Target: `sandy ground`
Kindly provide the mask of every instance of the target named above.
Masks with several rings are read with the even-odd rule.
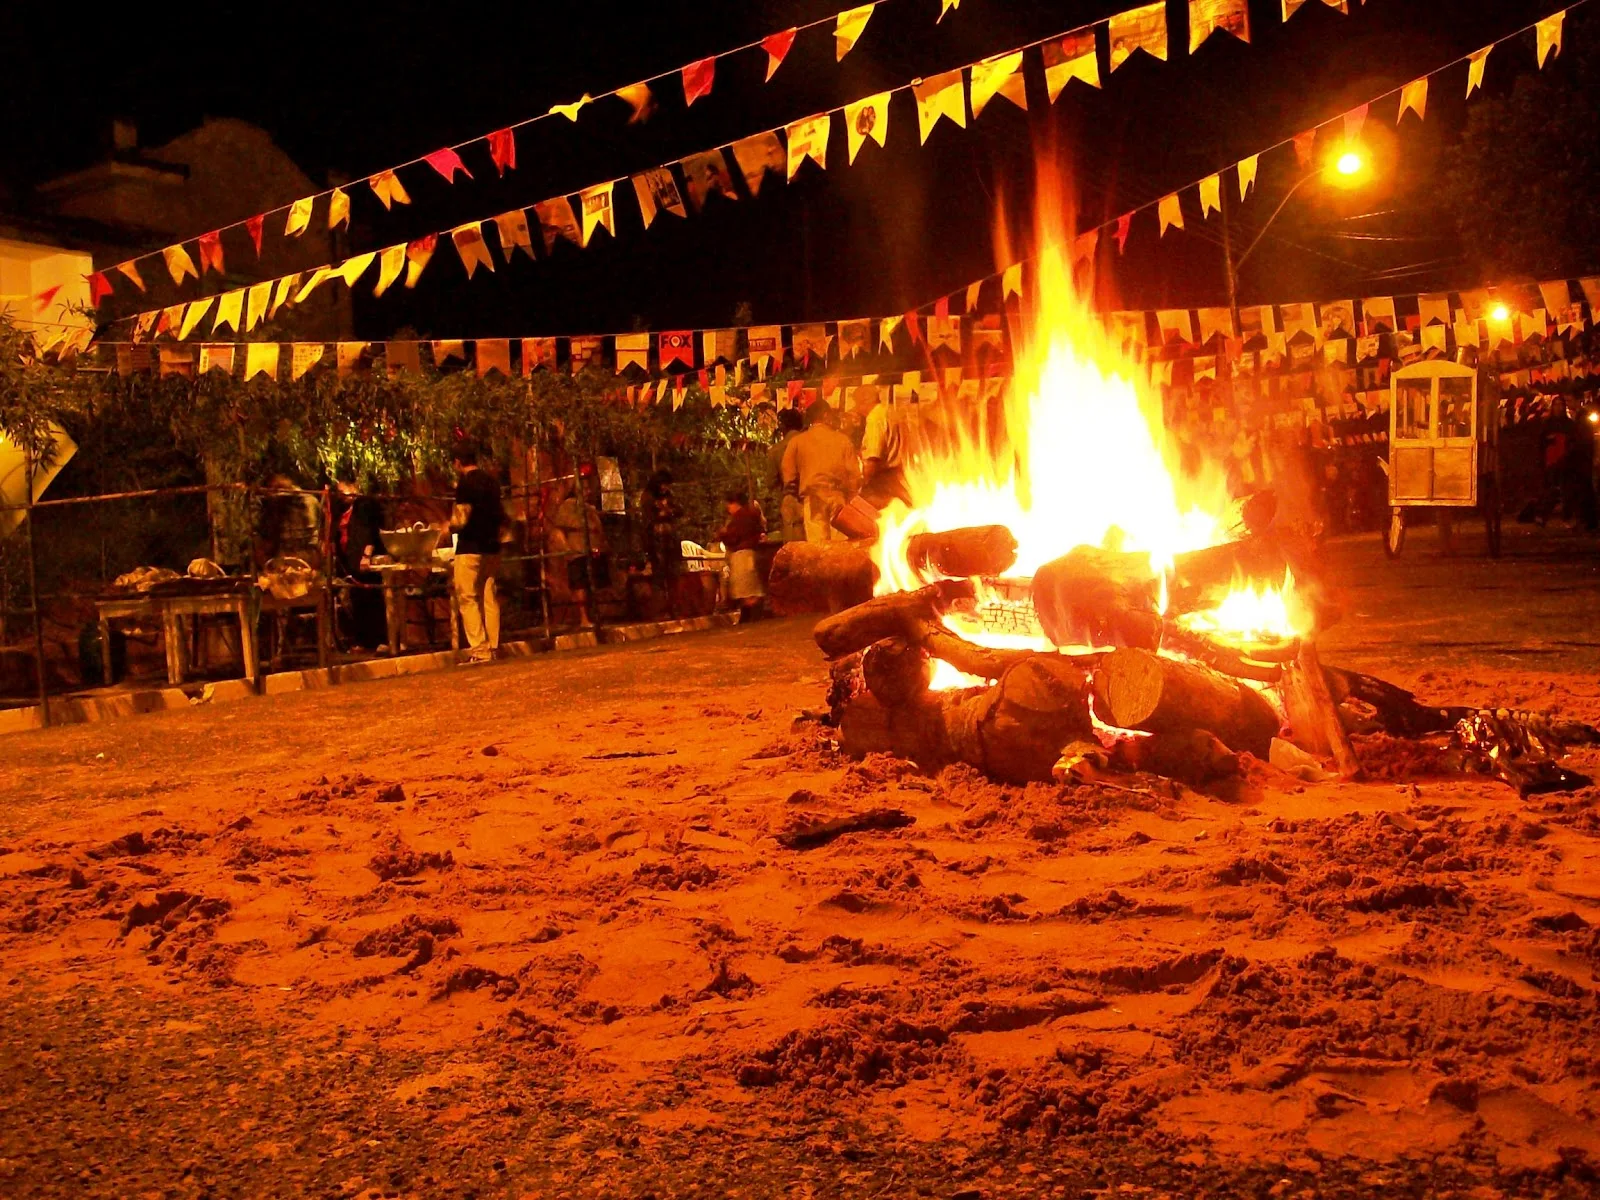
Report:
[[[1524,802],[1491,781],[1419,779],[1308,787],[1260,766],[1243,795],[1224,800],[1131,777],[1118,788],[998,788],[957,769],[931,779],[892,761],[841,762],[797,712],[819,707],[826,675],[801,620],[10,737],[0,756],[0,1196],[1121,1196],[1594,1195],[1600,1158],[1600,789]],[[1347,587],[1347,620],[1325,643],[1324,660],[1376,671],[1433,699],[1519,705],[1600,719],[1599,554],[1582,538],[1509,530],[1507,559],[1439,558],[1423,530],[1394,565],[1368,540],[1331,548]],[[881,806],[902,809],[915,823],[797,851],[777,837],[812,821]]]

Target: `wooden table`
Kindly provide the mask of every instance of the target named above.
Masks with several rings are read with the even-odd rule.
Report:
[[[256,619],[260,604],[260,594],[255,588],[207,594],[161,596],[157,598],[161,610],[170,684],[182,684],[190,667],[186,622],[210,615],[227,615],[235,617],[239,623],[244,677],[254,683],[260,676],[259,653],[256,636]]]
[[[114,683],[111,631],[111,622],[118,620],[147,620],[152,623],[161,622],[165,630],[159,598],[146,594],[135,594],[124,597],[117,597],[96,600],[100,636],[104,683],[108,686]],[[171,673],[171,653],[169,649],[168,654],[169,677]]]
[[[412,587],[422,588],[437,575],[443,578],[449,605],[450,645],[452,650],[460,650],[459,611],[453,585],[453,567],[450,563],[434,562],[426,564],[398,563],[372,564],[371,569],[381,574],[386,619],[389,651],[391,655],[398,655],[404,648],[406,590]]]
[[[305,595],[289,599],[281,599],[265,591],[260,592],[260,612],[273,614],[280,623],[274,645],[272,662],[275,668],[281,664],[288,616],[297,611],[314,611],[317,625],[317,660],[320,668],[329,666],[332,631],[332,613],[331,594],[325,583],[319,579]]]

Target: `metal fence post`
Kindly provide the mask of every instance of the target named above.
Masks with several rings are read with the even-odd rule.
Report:
[[[41,727],[48,727],[50,720],[49,716],[45,650],[42,626],[42,610],[38,591],[37,560],[34,524],[33,485],[35,460],[32,448],[24,448],[26,471],[25,479],[24,522],[27,528],[27,556],[30,602],[33,617],[37,691]]]

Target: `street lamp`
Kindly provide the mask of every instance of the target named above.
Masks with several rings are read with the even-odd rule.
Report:
[[[1346,189],[1360,186],[1370,176],[1369,163],[1356,146],[1347,146],[1331,164],[1331,171],[1325,166],[1318,167],[1297,180],[1285,194],[1273,212],[1237,260],[1228,255],[1227,262],[1230,306],[1236,307],[1238,272],[1291,199],[1305,184],[1326,175],[1331,183]]]

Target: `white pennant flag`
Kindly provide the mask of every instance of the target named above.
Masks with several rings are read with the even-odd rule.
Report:
[[[883,92],[844,107],[844,113],[847,136],[848,162],[852,164],[863,142],[870,138],[881,147],[885,144],[888,122],[888,108],[891,92]]]
[[[979,116],[990,99],[997,94],[1003,96],[1017,107],[1026,110],[1025,80],[1022,71],[1023,54],[1020,50],[986,59],[974,64],[971,69],[971,104],[974,118]]]
[[[959,69],[928,78],[912,85],[917,105],[921,143],[925,143],[932,129],[942,117],[947,117],[961,128],[966,127],[966,103],[963,74]]]

